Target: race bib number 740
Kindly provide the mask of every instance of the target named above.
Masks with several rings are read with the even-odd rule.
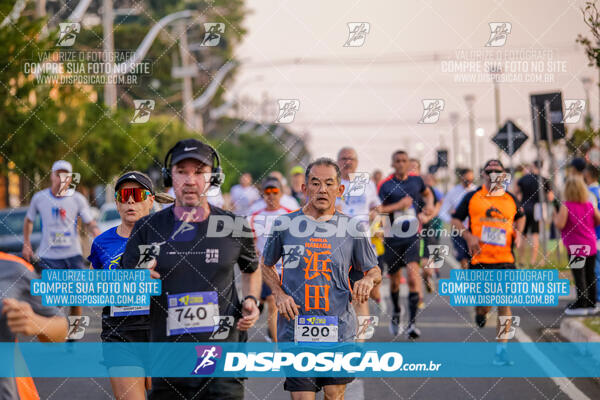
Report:
[[[215,316],[219,317],[218,298],[217,292],[213,291],[207,292],[194,292],[170,295],[167,296],[168,306],[167,329],[167,336],[189,333],[206,332],[213,332],[215,321]]]

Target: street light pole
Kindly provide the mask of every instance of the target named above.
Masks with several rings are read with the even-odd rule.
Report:
[[[113,0],[103,0],[103,45],[104,57],[106,57],[106,62],[112,64],[112,55],[114,51],[113,21],[114,17],[113,12]],[[111,78],[106,80],[107,81],[104,87],[104,104],[111,109],[116,109],[117,103],[117,93],[116,82]],[[115,74],[112,67],[109,76]]]
[[[452,139],[453,161],[453,166],[455,171],[459,164],[458,159],[459,151],[459,142],[458,138],[457,125],[459,119],[459,115],[456,111],[449,114],[452,127]]]
[[[38,19],[39,18],[46,16],[46,0],[37,0],[36,3],[35,15]]]
[[[480,161],[479,159],[480,164],[483,164],[484,160],[484,154],[485,148],[484,150],[485,140],[485,130],[482,128],[477,128],[476,131],[476,135],[478,138],[479,146],[479,150],[478,150]]]
[[[592,124],[591,110],[590,103],[589,98],[590,100],[589,94],[592,84],[593,83],[591,78],[589,77],[582,77],[581,80],[585,92],[586,100],[586,111],[584,124],[587,129],[590,129]]]
[[[476,141],[475,136],[474,117],[473,108],[475,101],[475,95],[469,94],[464,96],[464,99],[468,108],[469,128],[469,135],[471,146],[471,155],[470,153],[471,167],[475,173],[476,170]]]
[[[193,64],[195,67],[195,63],[190,60],[190,53],[188,47],[186,28],[186,24],[181,21],[178,24],[179,45],[183,74],[183,83],[182,94],[183,114],[184,122],[189,129],[193,131],[197,131],[198,126],[197,126],[193,104],[193,98],[192,75],[187,71]]]
[[[497,132],[501,127],[500,108],[499,79],[502,74],[502,67],[500,64],[496,64],[489,67],[488,71],[491,76],[493,84],[494,98],[495,120],[496,128]],[[500,147],[497,150],[497,158],[500,159],[501,152]]]

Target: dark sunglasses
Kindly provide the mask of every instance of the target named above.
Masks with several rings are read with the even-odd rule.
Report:
[[[149,190],[141,188],[124,188],[126,189],[121,189],[115,192],[115,198],[117,202],[123,203],[127,203],[130,197],[134,197],[133,198],[135,202],[141,202],[147,199],[151,193]]]
[[[492,173],[502,173],[505,171],[501,170],[484,170],[484,173],[488,175],[490,175]]]
[[[267,188],[264,190],[264,194],[279,194],[280,190],[279,188]]]

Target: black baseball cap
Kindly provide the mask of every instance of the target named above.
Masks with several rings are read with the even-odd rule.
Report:
[[[209,166],[213,167],[213,151],[210,146],[196,139],[187,139],[177,142],[172,149],[171,158],[171,166],[176,164],[181,161],[188,158],[195,159]]]
[[[263,191],[264,190],[268,188],[275,188],[282,189],[282,187],[281,183],[278,178],[271,177],[267,177],[263,182],[261,186]]]
[[[586,161],[582,158],[579,157],[575,158],[571,161],[570,166],[574,168],[579,172],[583,172],[586,166]]]
[[[501,161],[497,159],[489,159],[485,164],[483,168],[483,171],[485,171],[491,163],[498,164],[504,171],[504,167]]]
[[[154,194],[153,184],[150,178],[145,174],[139,171],[128,171],[119,177],[115,185],[115,190],[117,190],[122,183],[127,182],[135,182],[139,184],[143,187],[148,190],[153,194]]]

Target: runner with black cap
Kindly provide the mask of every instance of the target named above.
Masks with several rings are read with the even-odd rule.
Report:
[[[514,195],[506,190],[508,183],[501,180],[505,171],[502,164],[499,160],[493,159],[486,162],[483,169],[482,176],[483,185],[475,190],[466,194],[452,216],[452,223],[462,235],[466,242],[471,256],[469,269],[516,269],[513,251],[513,246],[519,248],[522,240],[521,236],[525,222],[524,212],[517,199]],[[494,365],[509,365],[513,363],[507,357],[506,345],[507,339],[498,339],[498,346],[494,361]],[[510,321],[511,311],[510,306],[498,306],[497,330],[510,328]],[[475,322],[481,329],[486,325],[487,314],[492,306],[476,306]],[[466,218],[470,219],[468,229],[462,224]],[[505,317],[506,324],[502,325],[500,316]]]
[[[252,214],[249,218],[251,228],[253,232],[258,255],[261,256],[271,229],[273,221],[277,216],[293,212],[279,203],[283,195],[283,189],[280,181],[274,177],[266,177],[262,184],[262,196],[266,203],[266,207]],[[260,300],[266,302],[267,308],[268,339],[273,341],[277,341],[277,309],[273,295],[268,285],[263,282]],[[279,275],[281,275],[281,262],[277,262],[276,268]]]
[[[108,230],[97,236],[92,244],[89,259],[94,269],[115,269],[119,267],[119,263],[134,225],[140,218],[149,214],[152,208],[155,197],[152,181],[147,175],[138,171],[128,171],[118,178],[115,185],[115,198],[117,210],[121,219],[121,224]],[[149,342],[149,307],[140,306],[136,307],[113,307],[103,307],[102,316],[102,329],[101,338],[103,342]],[[150,382],[142,377],[111,377],[110,381],[116,399],[143,399]],[[131,347],[124,346],[119,354],[104,354],[106,363],[111,368],[138,366],[143,366],[143,356],[139,354],[131,354]]]
[[[254,325],[259,316],[258,303],[261,280],[252,233],[247,225],[237,228],[238,224],[227,234],[214,235],[209,230],[212,221],[235,220],[234,214],[211,205],[206,201],[212,190],[223,181],[218,153],[211,147],[195,139],[187,139],[178,142],[166,155],[163,171],[164,187],[173,187],[176,195],[175,205],[140,219],[135,225],[120,262],[121,268],[150,267],[152,277],[162,280],[162,295],[152,297],[150,308],[150,342],[174,342],[245,341],[245,332]],[[242,380],[234,378],[153,378],[149,399],[198,398],[218,398],[243,399],[244,391]],[[234,266],[237,262],[241,271],[243,301],[239,300],[234,279]],[[159,362],[173,356],[170,352],[151,355]],[[144,255],[149,248],[153,250],[150,256]],[[232,327],[224,330],[218,328],[226,325]]]

